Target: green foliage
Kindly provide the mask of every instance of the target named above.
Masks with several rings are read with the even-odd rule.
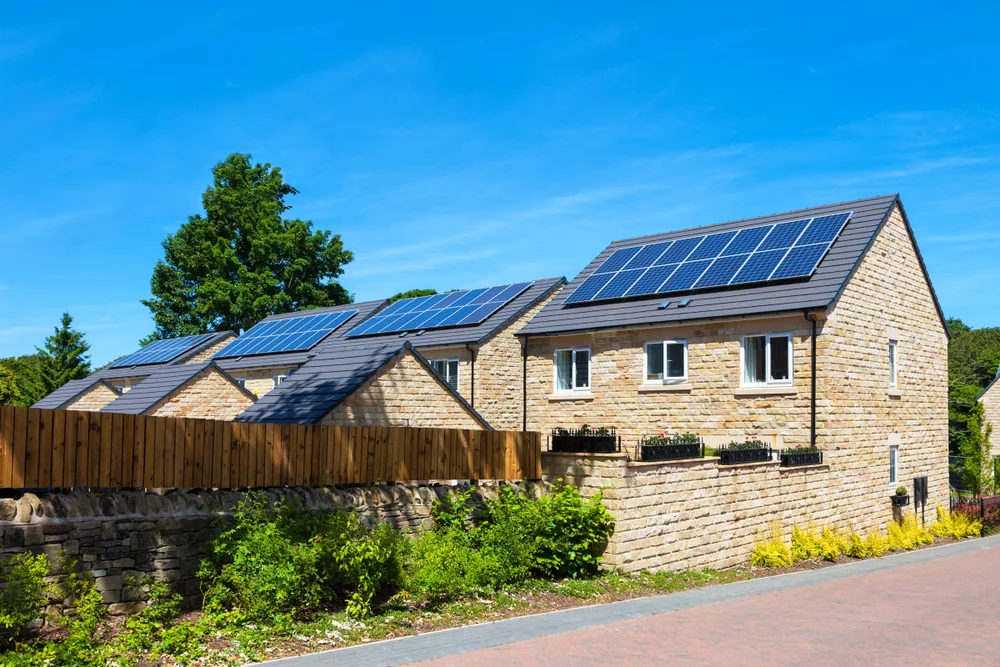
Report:
[[[768,444],[760,440],[754,439],[750,439],[740,442],[734,441],[727,444],[726,448],[730,450],[750,450],[765,449],[770,448]]]
[[[819,554],[822,559],[833,562],[842,554],[847,552],[850,547],[850,535],[845,535],[835,528],[825,527],[821,533],[818,544],[819,548]]]
[[[28,623],[38,618],[45,601],[45,595],[50,589],[44,579],[49,570],[48,557],[44,554],[19,553],[5,560],[0,567],[0,628],[17,633]]]
[[[819,539],[815,532],[815,528],[811,522],[807,528],[800,528],[797,524],[793,524],[791,536],[791,553],[794,561],[809,560],[820,556],[820,548]]]
[[[977,402],[968,412],[967,429],[964,440],[959,444],[959,452],[964,459],[961,471],[965,489],[976,495],[989,495],[995,489],[994,464],[991,441],[993,426],[985,420],[985,408],[982,403]]]
[[[936,521],[929,529],[930,533],[937,537],[952,537],[956,539],[979,536],[982,529],[982,523],[961,512],[950,512],[939,506],[936,509]]]
[[[435,295],[439,293],[434,289],[429,289],[417,288],[397,293],[389,298],[390,302],[393,303],[400,300],[419,297]]]
[[[289,208],[284,199],[298,191],[284,181],[280,168],[251,163],[252,155],[233,153],[213,168],[213,183],[202,196],[205,215],[195,214],[163,242],[164,258],[156,264],[151,281],[152,298],[142,301],[152,312],[156,330],[148,340],[223,330],[244,331],[268,315],[349,303],[350,295],[336,280],[343,272],[343,267],[354,258],[344,247],[340,236],[314,229],[311,221],[281,217]]]
[[[783,453],[788,454],[797,454],[814,453],[820,451],[818,447],[811,445],[797,445],[783,450]]]
[[[970,412],[977,403],[977,397],[996,376],[1000,365],[1000,328],[990,328],[972,329],[957,319],[949,319],[948,324],[952,335],[949,346],[949,440],[951,454],[958,454],[970,435]]]
[[[366,528],[354,515],[344,512],[315,513],[281,502],[272,507],[264,494],[250,494],[238,506],[219,537],[212,542],[208,557],[203,560],[199,575],[203,582],[206,612],[229,622],[278,622],[339,600],[346,600],[350,613],[360,616],[367,614],[373,597],[382,590],[398,586],[401,580],[402,539],[388,527]]]
[[[645,440],[645,445],[678,444],[696,444],[700,443],[699,436],[692,434],[686,434],[671,436],[662,433],[657,436],[650,437]]]
[[[21,389],[17,381],[17,377],[13,370],[0,364],[0,405],[21,405],[24,399]]]
[[[435,602],[457,598],[478,591],[498,591],[522,583],[530,577],[585,577],[597,572],[601,555],[613,530],[613,521],[598,496],[584,501],[575,486],[557,484],[550,492],[537,498],[502,487],[496,498],[486,503],[479,518],[474,517],[468,506],[470,491],[435,503],[433,510],[435,530],[419,536],[414,542],[407,566],[407,586],[411,593],[423,596]]]
[[[90,346],[84,339],[84,334],[71,328],[73,318],[65,312],[60,319],[60,326],[56,327],[53,334],[46,338],[42,348],[36,348],[38,361],[35,370],[40,390],[43,396],[54,391],[69,381],[85,378],[91,371],[88,352]]]
[[[775,521],[770,525],[769,530],[761,533],[755,543],[750,559],[751,565],[766,567],[782,567],[791,565],[793,561],[792,551],[783,539],[779,522]]]
[[[895,490],[895,495],[898,496],[905,496],[909,493],[908,492],[907,488],[904,486],[898,486]]]
[[[19,406],[30,406],[45,396],[43,389],[40,382],[38,369],[39,363],[39,355],[33,354],[16,357],[0,358],[0,374],[6,375],[13,382],[13,387],[7,385],[4,380],[0,379],[0,393],[0,404]]]
[[[591,437],[604,437],[611,436],[615,434],[613,427],[592,427],[587,424],[583,424],[580,428],[576,429],[558,428],[554,429],[554,434],[560,436]]]
[[[887,532],[888,544],[888,550],[895,551],[910,550],[917,547],[933,543],[934,538],[929,530],[919,525],[915,515],[911,514],[904,517],[901,522],[891,522],[888,526]]]

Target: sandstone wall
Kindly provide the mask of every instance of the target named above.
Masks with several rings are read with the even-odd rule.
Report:
[[[202,351],[182,363],[188,364],[205,362],[211,360],[213,356],[219,352],[235,340],[235,336],[227,336],[227,337]]]
[[[90,411],[98,411],[120,396],[120,395],[103,383],[99,382],[79,396],[74,401],[63,408],[67,410]]]
[[[162,417],[178,417],[223,420],[231,420],[253,404],[253,399],[244,392],[216,368],[210,367],[195,379],[187,384],[149,411],[148,415]]]
[[[282,375],[288,376],[296,367],[278,367],[276,368],[269,368],[249,370],[235,370],[229,373],[235,378],[245,380],[245,388],[251,393],[258,397],[263,396],[274,389],[275,386],[274,377]]]
[[[985,421],[993,426],[993,435],[990,442],[997,442],[1000,437],[1000,382],[995,382],[980,398],[980,402],[983,404]],[[1000,455],[1000,447],[994,446],[991,453],[995,456]]]
[[[348,426],[399,426],[468,429],[484,429],[483,425],[473,415],[446,387],[424,363],[407,350],[402,356],[387,364],[322,419],[320,424]]]

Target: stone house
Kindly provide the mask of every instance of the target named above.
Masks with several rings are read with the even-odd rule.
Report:
[[[983,405],[984,411],[984,421],[993,426],[993,442],[1000,436],[1000,382],[1000,369],[998,369],[997,375],[978,397],[978,401]],[[993,448],[993,456],[1000,455],[1000,448]]]
[[[155,370],[129,391],[123,393],[101,408],[100,412],[154,416],[230,420],[251,406],[256,399],[233,378],[212,361],[170,365]]]
[[[311,424],[351,426],[411,426],[489,430],[490,425],[463,397],[434,370],[432,363],[418,352],[410,341],[384,340],[364,341],[340,340],[335,344],[327,346],[278,386],[263,396],[234,419],[241,422]]]
[[[807,496],[822,497],[827,519],[866,528],[884,519],[892,489],[924,474],[929,478],[929,505],[946,504],[948,496],[947,353],[949,332],[899,197],[892,195],[614,242],[517,333],[526,346],[527,372],[522,417],[526,429],[546,431],[556,427],[615,426],[630,452],[645,435],[694,433],[712,445],[759,436],[778,448],[815,444],[824,452],[824,465],[805,496],[805,475],[774,477],[772,488],[750,485],[759,510],[761,494],[778,494],[767,510],[736,515],[768,517],[808,505]],[[698,461],[690,478],[730,479],[713,490],[725,494],[750,475],[736,476],[708,459]],[[647,484],[678,483],[677,465],[641,464]],[[551,476],[575,477],[595,460],[568,462],[548,457]],[[616,486],[620,473],[637,484],[637,472],[619,461],[593,484]]]

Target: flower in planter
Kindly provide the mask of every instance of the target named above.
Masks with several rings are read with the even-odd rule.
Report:
[[[770,448],[767,444],[760,440],[754,439],[749,439],[741,442],[737,441],[732,441],[724,448],[735,451],[748,450],[766,449]]]

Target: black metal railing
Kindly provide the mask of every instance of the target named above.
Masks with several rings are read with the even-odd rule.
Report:
[[[773,460],[773,450],[769,447],[743,447],[735,448],[725,445],[718,448],[717,453],[720,459],[720,464],[725,465],[734,465],[750,463],[765,462]]]
[[[644,437],[636,447],[635,459],[642,461],[664,461],[701,458],[705,457],[705,443],[699,438],[692,440],[682,440],[682,438],[666,438],[660,437],[648,439]]]
[[[614,428],[601,428],[593,429],[584,427],[579,429],[566,429],[558,428],[552,429],[549,438],[549,451],[571,453],[615,453],[621,451],[621,440]]]
[[[823,454],[821,450],[798,451],[794,449],[780,451],[780,456],[781,467],[795,467],[815,465],[821,465],[823,462]]]
[[[1000,531],[1000,496],[985,496],[977,497],[970,495],[957,494],[950,498],[949,507],[950,511],[964,514],[975,520],[982,521],[981,535]]]

